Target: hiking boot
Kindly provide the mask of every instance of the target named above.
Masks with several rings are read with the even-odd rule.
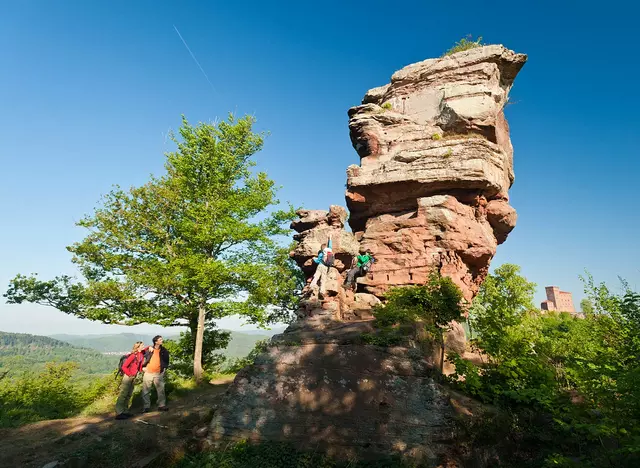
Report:
[[[127,419],[132,415],[130,415],[126,413],[122,413],[117,415],[116,415],[115,419],[118,420],[123,420]]]
[[[149,413],[151,411],[150,408],[144,408],[143,413]]]
[[[158,407],[158,410],[164,412],[168,411],[170,409],[166,406],[161,406],[163,407]]]
[[[123,415],[124,415],[128,418],[130,418],[134,416],[134,414],[127,412],[123,413]]]

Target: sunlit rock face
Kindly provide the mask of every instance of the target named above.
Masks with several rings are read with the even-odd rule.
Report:
[[[365,291],[379,295],[388,287],[424,283],[427,274],[435,268],[453,279],[462,290],[466,299],[472,299],[486,276],[498,244],[504,242],[516,223],[516,212],[509,204],[508,190],[514,181],[513,152],[504,110],[513,81],[527,57],[495,44],[409,65],[392,75],[390,84],[366,92],[362,105],[349,109],[351,141],[361,158],[361,165],[348,167],[346,200],[350,213],[349,223],[364,248],[371,248],[378,261],[374,274],[364,281]]]
[[[304,287],[298,320],[283,333],[273,337],[270,348],[253,365],[242,370],[214,412],[210,434],[211,442],[233,439],[286,440],[301,448],[327,450],[331,455],[379,458],[381,454],[399,454],[428,466],[462,466],[456,458],[455,424],[457,404],[452,403],[452,396],[435,378],[442,356],[419,347],[409,339],[395,347],[371,346],[365,339],[375,333],[370,314],[389,287],[424,284],[430,272],[436,270],[456,281],[467,300],[472,300],[488,271],[489,263],[516,223],[516,213],[509,203],[508,190],[513,182],[513,152],[503,111],[514,79],[527,57],[499,46],[488,46],[410,65],[392,75],[390,84],[368,91],[361,105],[349,110],[351,138],[362,164],[347,168],[347,209],[332,205],[329,210],[299,210],[299,219],[291,224],[298,246],[290,253],[310,282],[315,270],[313,259],[329,237],[337,262],[328,270],[323,298]],[[341,285],[354,257],[370,248],[377,261],[367,275],[359,279],[356,291],[346,290]],[[445,352],[466,353],[464,327],[454,322],[445,339]],[[345,230],[347,218],[353,232]]]

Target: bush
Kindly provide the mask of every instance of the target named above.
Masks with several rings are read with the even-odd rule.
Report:
[[[407,329],[419,323],[427,332],[434,335],[439,341],[443,341],[443,331],[452,320],[459,320],[464,321],[462,302],[463,297],[461,291],[450,278],[442,276],[438,273],[432,273],[425,285],[404,287],[392,288],[385,294],[386,303],[376,306],[373,311],[375,318],[375,324],[378,328],[387,329],[398,327]],[[413,337],[419,339],[418,335]]]
[[[331,458],[321,453],[301,450],[289,443],[275,442],[265,442],[258,444],[253,444],[243,441],[227,447],[223,450],[216,450],[186,457],[176,465],[176,468],[247,468],[251,467],[270,468],[396,468],[411,467],[395,456],[381,457],[375,460],[360,461],[352,460],[342,462]]]
[[[179,340],[168,340],[163,344],[171,354],[171,367],[172,371],[185,378],[189,378],[193,376],[193,363],[195,347],[195,340],[189,329],[185,332],[181,332]],[[204,332],[202,354],[202,362],[205,373],[212,373],[222,365],[225,360],[225,355],[215,352],[228,346],[230,339],[230,332],[216,329],[214,325],[208,324],[205,328]]]
[[[43,371],[34,375],[26,375],[15,378],[11,378],[8,374],[4,374],[0,380],[0,427],[14,427],[39,420],[65,418],[78,413],[82,408],[101,396],[110,387],[106,378],[94,382],[88,386],[81,387],[78,383],[73,383],[72,378],[79,365],[75,363],[67,363],[48,363]]]
[[[595,285],[590,275],[585,280],[585,291],[593,306],[593,312],[582,320],[567,313],[544,312],[532,309],[533,285],[520,275],[516,265],[503,265],[486,279],[472,307],[471,323],[478,336],[473,341],[484,353],[486,363],[479,367],[454,355],[449,358],[457,369],[450,379],[452,384],[483,401],[498,406],[512,431],[510,436],[518,434],[505,453],[509,453],[509,459],[519,463],[526,461],[531,466],[640,466],[640,315],[640,295],[623,284],[625,292],[620,295],[612,294],[604,284]],[[522,455],[522,459],[514,458],[515,451]]]
[[[458,52],[460,52],[483,46],[482,39],[481,35],[474,41],[472,35],[469,35],[465,38],[463,38],[459,41],[450,49],[443,56],[448,56]]]

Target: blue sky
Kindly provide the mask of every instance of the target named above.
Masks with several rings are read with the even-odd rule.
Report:
[[[282,186],[280,199],[310,208],[326,209],[330,204],[344,204],[345,169],[359,160],[349,141],[346,112],[371,88],[387,83],[392,72],[410,63],[439,55],[464,35],[471,34],[530,55],[515,83],[507,112],[515,153],[516,180],[510,194],[519,215],[517,227],[499,250],[492,267],[508,261],[521,265],[525,275],[540,286],[535,300],[543,300],[543,286],[553,284],[572,292],[577,306],[583,291],[577,276],[586,268],[597,278],[617,286],[618,274],[640,289],[639,209],[637,183],[640,167],[638,132],[640,100],[636,82],[640,69],[636,33],[639,8],[634,2],[521,2],[417,2],[263,2],[59,1],[1,1],[0,6],[0,281],[3,290],[15,273],[39,272],[43,278],[73,271],[65,247],[84,235],[73,223],[90,211],[113,184],[138,185],[162,169],[163,153],[173,148],[165,133],[179,125],[181,113],[193,122],[224,117],[229,111],[255,114],[258,128],[271,132],[258,158],[259,166]],[[38,333],[121,331],[37,306],[0,304],[0,330]],[[174,30],[175,24],[214,85],[208,83]]]

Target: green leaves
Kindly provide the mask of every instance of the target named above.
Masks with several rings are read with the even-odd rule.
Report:
[[[533,454],[528,460],[535,466],[542,466],[543,462],[569,457],[581,466],[637,466],[640,435],[640,368],[637,357],[640,353],[640,296],[625,286],[623,295],[616,295],[603,283],[597,284],[588,273],[584,279],[586,294],[594,311],[581,320],[567,313],[545,312],[530,309],[533,285],[520,275],[516,265],[503,265],[487,278],[472,308],[472,323],[479,336],[474,341],[489,361],[478,367],[455,356],[450,358],[457,368],[450,382],[484,401],[499,405],[509,416],[512,425],[534,414],[538,416],[536,422],[520,428],[522,440],[517,447],[518,451],[530,448]],[[541,434],[556,434],[547,441]]]
[[[295,216],[294,207],[279,211],[275,183],[263,172],[255,172],[253,156],[263,147],[264,134],[252,132],[254,120],[250,115],[239,119],[230,114],[226,121],[191,125],[184,117],[177,136],[171,135],[178,149],[166,155],[166,173],[159,177],[152,177],[146,184],[126,190],[116,187],[103,198],[101,206],[77,224],[89,231],[84,239],[68,248],[84,278],[79,283],[66,276],[40,282],[36,277],[15,276],[5,296],[10,302],[19,303],[26,301],[49,305],[70,314],[107,323],[154,323],[167,326],[188,325],[195,336],[199,309],[205,309],[205,321],[239,313],[255,323],[264,324],[287,317],[297,306],[299,274],[275,238],[289,233],[288,225]]]
[[[432,273],[426,285],[409,287],[393,288],[386,294],[387,304],[376,307],[373,312],[376,318],[376,326],[386,328],[406,324],[423,323],[426,329],[442,339],[442,330],[453,320],[464,320],[462,305],[462,293],[449,277],[442,277],[439,273]]]

